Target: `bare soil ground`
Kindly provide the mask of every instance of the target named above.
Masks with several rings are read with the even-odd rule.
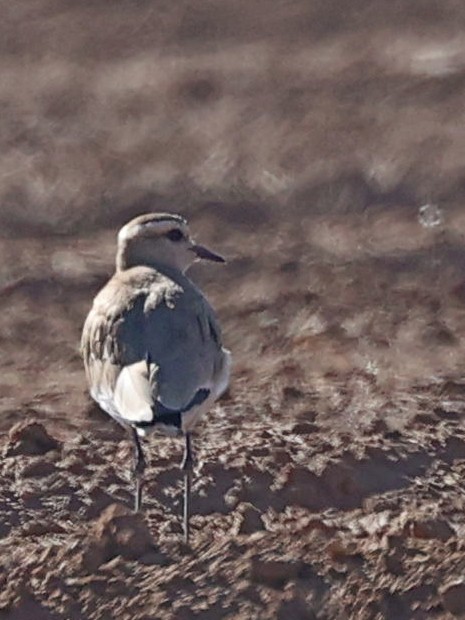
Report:
[[[448,619],[465,616],[465,163],[465,81],[464,4],[459,1],[326,0],[202,2],[21,0],[3,5],[0,26],[0,348],[0,473],[0,618],[9,620],[302,619]],[[112,273],[117,227],[134,214],[168,209],[188,216],[196,236],[230,258],[226,267],[196,266],[191,275],[205,290],[218,312],[235,363],[231,390],[202,423],[195,441],[197,453],[192,550],[181,544],[181,442],[150,437],[146,513],[132,515],[131,446],[123,432],[88,400],[78,349],[80,330],[93,295]]]

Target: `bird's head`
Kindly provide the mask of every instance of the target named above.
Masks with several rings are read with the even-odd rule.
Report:
[[[187,221],[179,215],[162,213],[158,214],[154,213],[139,216],[130,221],[118,233],[118,249],[116,262],[117,270],[121,271],[136,266],[142,265],[154,267],[166,267],[185,272],[196,259],[203,259],[221,263],[225,262],[224,258],[202,246],[195,243],[190,234]]]

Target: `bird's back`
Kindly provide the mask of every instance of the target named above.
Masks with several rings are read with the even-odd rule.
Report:
[[[213,400],[226,388],[229,372],[229,353],[223,349],[220,330],[212,309],[206,299],[187,277],[179,273],[172,277],[147,267],[135,267],[125,271],[117,272],[97,296],[84,325],[81,347],[92,396],[107,412],[121,421],[150,424],[161,410],[181,411],[194,402],[199,390],[207,390]]]

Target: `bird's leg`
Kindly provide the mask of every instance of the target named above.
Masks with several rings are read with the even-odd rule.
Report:
[[[137,512],[141,509],[142,501],[143,473],[144,474],[146,463],[140,440],[136,428],[131,427],[135,449],[134,458],[134,476],[136,485],[135,494],[135,512]]]
[[[181,465],[181,469],[184,473],[184,497],[183,516],[184,536],[184,540],[187,545],[189,544],[190,530],[190,502],[191,486],[193,467],[193,457],[191,443],[191,438],[189,433],[185,433],[185,448],[183,458]]]

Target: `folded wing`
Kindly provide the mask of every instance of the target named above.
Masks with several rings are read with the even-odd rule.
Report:
[[[156,422],[157,415],[163,418],[169,412],[181,412],[207,392],[218,396],[227,383],[228,367],[228,355],[221,346],[221,335],[213,311],[199,291],[186,280],[186,285],[181,285],[151,270],[145,276],[144,285],[126,276],[115,284],[112,280],[99,294],[85,323],[81,346],[92,396],[104,410],[121,422],[147,425]]]

